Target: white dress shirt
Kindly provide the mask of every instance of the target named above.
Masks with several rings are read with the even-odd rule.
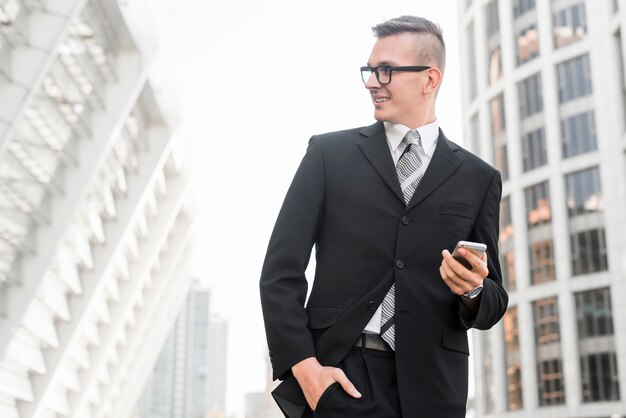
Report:
[[[439,124],[437,119],[434,122],[417,128],[417,130],[420,135],[423,150],[420,154],[424,171],[427,169],[435,150],[437,141],[439,134]],[[403,153],[407,145],[402,141],[410,129],[409,127],[399,124],[384,122],[385,131],[390,152],[395,165]],[[365,327],[364,332],[369,333],[380,334],[381,324],[381,317],[382,303],[375,312],[373,316]]]

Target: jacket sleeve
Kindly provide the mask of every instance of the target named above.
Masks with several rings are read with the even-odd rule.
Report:
[[[459,300],[459,311],[461,322],[466,328],[475,328],[485,330],[490,328],[500,320],[506,310],[508,303],[508,295],[502,286],[501,271],[498,249],[499,221],[500,202],[502,187],[501,177],[499,171],[495,171],[478,214],[475,226],[469,238],[472,241],[485,243],[487,247],[489,276],[484,280],[479,308],[473,318],[463,303]]]
[[[322,222],[324,203],[324,163],[320,141],[315,136],[310,139],[307,151],[297,171],[280,210],[268,247],[260,279],[260,288],[261,302],[274,379],[284,379],[290,372],[291,366],[304,359],[315,355],[315,348],[312,336],[307,326],[308,319],[304,306],[308,287],[305,271]]]

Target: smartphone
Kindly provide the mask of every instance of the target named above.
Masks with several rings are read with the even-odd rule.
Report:
[[[486,252],[487,247],[486,244],[467,241],[459,241],[456,245],[452,255],[457,261],[467,268],[471,270],[472,268],[471,264],[463,257],[458,253],[458,249],[463,248],[471,251],[475,254],[480,257]]]

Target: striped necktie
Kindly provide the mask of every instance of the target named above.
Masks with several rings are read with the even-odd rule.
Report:
[[[411,130],[407,134],[403,140],[407,145],[404,152],[396,164],[396,169],[399,181],[405,202],[408,205],[424,173],[422,169],[422,160],[420,153],[422,150],[421,138],[419,132]],[[395,304],[395,282],[386,295],[382,303],[381,316],[381,336],[395,351],[395,326],[394,322]]]

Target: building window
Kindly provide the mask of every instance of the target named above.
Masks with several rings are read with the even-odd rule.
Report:
[[[513,229],[511,213],[510,195],[501,199],[499,239],[500,261],[502,274],[502,281],[505,288],[510,292],[515,291],[516,287],[515,262],[513,242]]]
[[[553,36],[555,49],[577,41],[583,38],[587,32],[585,2],[580,2],[576,4],[572,4],[560,10],[553,10],[552,21],[553,19]]]
[[[539,226],[539,225],[551,222],[551,213],[549,197],[549,183],[546,181],[525,189],[525,194],[527,221],[529,228]]]
[[[554,280],[555,278],[555,271],[554,256],[551,225],[551,212],[549,196],[549,185],[547,181],[535,185],[525,189],[525,195],[529,248],[529,259],[531,279],[532,285]]]
[[[516,18],[522,15],[531,10],[535,10],[535,0],[514,0],[513,3],[513,13],[515,18]]]
[[[574,296],[576,300],[577,326],[580,340],[594,337],[609,336],[614,334],[612,319],[612,308],[610,296],[610,291],[607,287],[578,293]]]
[[[528,171],[543,165],[547,164],[547,156],[545,142],[544,128],[543,127],[525,134],[522,138],[523,167],[524,171]]]
[[[591,68],[590,67],[589,56],[586,54],[581,56],[565,61],[557,66],[557,70],[559,87],[559,101],[562,103],[592,94]]]
[[[544,239],[546,240],[536,241],[531,243],[529,252],[531,283],[534,285],[543,283],[555,280],[555,263],[554,258],[553,243],[552,239]]]
[[[592,354],[581,357],[581,375],[583,398],[583,402],[615,401],[620,399],[619,390],[619,383],[617,373],[617,361],[615,353],[604,353]]]
[[[615,345],[612,318],[612,311],[609,288],[602,288],[575,294],[578,331],[581,374],[581,387],[583,402],[615,401],[620,399],[619,390],[619,383],[617,373],[617,359],[615,353]]]
[[[537,373],[539,402],[541,406],[554,405],[565,403],[564,377],[562,367],[557,297],[550,297],[545,299],[539,300],[533,303],[533,309],[535,329],[535,342],[537,361]]]
[[[541,77],[540,74],[536,74],[518,83],[518,96],[520,104],[520,118],[523,120],[528,117],[543,110],[542,87]]]
[[[572,217],[586,213],[603,211],[604,207],[603,196],[601,189],[600,176],[598,167],[591,168],[575,172],[566,176],[567,192],[567,204],[569,217]]]
[[[595,121],[595,115],[593,111],[589,111],[563,119],[561,126],[563,140],[562,138],[563,154],[565,158],[596,150],[597,148],[597,143]]]
[[[575,233],[571,234],[572,270],[573,276],[608,270],[607,252],[604,228],[599,228]]]
[[[497,0],[491,0],[485,7],[485,14],[487,38],[488,64],[488,83],[491,85],[502,77],[502,67],[501,46],[499,22],[498,4]]]
[[[517,51],[516,60],[517,65],[520,65],[538,56],[539,54],[539,38],[536,24],[533,24],[520,29],[516,34]]]
[[[490,100],[491,129],[494,151],[494,162],[495,168],[501,172],[503,180],[507,180],[509,175],[508,171],[507,148],[506,124],[505,117],[504,100],[503,93]]]
[[[487,35],[488,37],[499,32],[499,25],[498,0],[490,0],[485,7],[485,16]]]
[[[521,366],[519,340],[518,316],[517,307],[509,307],[503,318],[505,349],[506,382],[507,392],[507,409],[511,411],[523,409],[522,386]]]

